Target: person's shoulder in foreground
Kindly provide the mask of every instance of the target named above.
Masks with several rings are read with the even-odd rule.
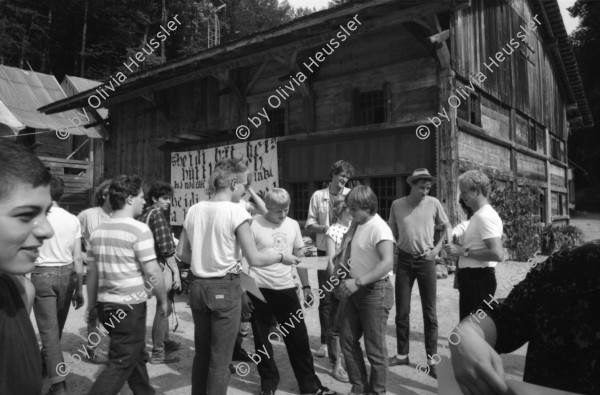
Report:
[[[600,393],[600,302],[600,240],[596,240],[575,248],[555,253],[542,263],[535,264],[524,280],[517,284],[505,300],[500,303],[491,296],[477,313],[463,321],[465,327],[479,326],[487,342],[497,353],[510,353],[529,342],[523,380],[538,385],[580,393]],[[458,347],[464,353],[473,339],[472,333],[464,337],[459,330],[462,339]]]
[[[24,276],[35,268],[35,261],[39,255],[39,250],[44,240],[53,236],[53,230],[47,219],[47,213],[51,205],[50,188],[50,175],[42,162],[22,146],[0,139],[0,394],[6,395],[17,394],[40,394],[42,389],[41,370],[41,358],[35,334],[29,316],[35,292],[31,283]]]

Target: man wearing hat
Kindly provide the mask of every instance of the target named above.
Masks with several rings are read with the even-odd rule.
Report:
[[[395,284],[396,318],[397,354],[389,359],[389,366],[409,365],[409,316],[412,290],[415,280],[417,281],[421,298],[424,322],[425,346],[430,376],[436,377],[434,357],[437,351],[438,324],[436,310],[436,281],[435,258],[442,248],[444,236],[434,245],[435,225],[444,225],[447,239],[452,241],[452,229],[447,216],[439,200],[427,195],[436,180],[425,167],[416,170],[406,179],[411,188],[410,194],[393,202],[391,208],[389,224],[397,241],[397,266]]]

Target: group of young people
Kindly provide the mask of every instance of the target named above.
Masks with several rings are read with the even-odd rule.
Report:
[[[51,382],[50,394],[65,393],[64,376],[52,373],[61,362],[60,339],[70,302],[78,308],[84,305],[80,237],[87,249],[88,333],[104,329],[111,336],[107,364],[94,383],[89,393],[118,394],[126,380],[134,393],[154,394],[145,365],[149,358],[145,348],[146,304],[149,294],[157,296],[151,363],[173,363],[180,345],[168,336],[171,291],[181,286],[175,255],[190,265],[190,302],[195,328],[195,353],[192,369],[192,394],[226,394],[231,373],[229,369],[243,316],[251,321],[256,353],[263,356],[256,366],[261,379],[261,394],[275,394],[280,379],[271,342],[273,325],[279,326],[301,394],[335,394],[323,385],[315,372],[301,298],[309,305],[315,302],[306,270],[297,268],[304,246],[298,222],[288,217],[291,196],[283,188],[272,188],[261,200],[249,187],[249,171],[240,158],[219,161],[209,180],[211,199],[194,204],[187,213],[179,243],[175,248],[165,212],[173,189],[166,183],[157,183],[149,190],[146,203],[140,178],[120,175],[100,187],[96,207],[85,211],[76,218],[60,208],[61,181],[51,177],[40,160],[20,146],[0,140],[0,394],[41,394],[44,360]],[[496,291],[494,265],[502,259],[502,222],[487,200],[490,180],[480,171],[467,171],[459,177],[460,201],[472,210],[469,221],[452,229],[440,201],[427,195],[436,179],[425,169],[416,169],[408,179],[410,194],[393,202],[388,222],[377,214],[377,197],[368,186],[345,187],[355,171],[350,163],[340,160],[331,166],[331,183],[311,197],[306,229],[317,234],[317,255],[330,257],[327,269],[319,272],[319,317],[322,343],[315,355],[330,358],[334,378],[351,384],[350,394],[385,394],[388,367],[408,364],[410,295],[415,279],[419,286],[425,326],[425,353],[435,378],[437,331],[435,258],[442,250],[458,259],[458,283],[462,324],[456,329],[462,340],[451,348],[455,374],[464,393],[505,393],[507,389],[498,352],[509,352],[530,340],[525,380],[569,390],[598,393],[598,330],[588,296],[598,296],[598,242],[553,256],[548,264],[540,265],[497,307],[482,307]],[[387,320],[395,298],[396,308],[397,354],[388,359],[386,340]],[[254,278],[265,300],[243,293],[240,275],[244,271]],[[568,311],[552,309],[537,294],[554,301],[568,300],[576,307]],[[28,313],[34,308],[43,346],[41,355]],[[102,359],[96,343],[88,334],[88,349],[91,360]],[[487,312],[486,319],[466,322],[469,314],[482,308]],[[566,321],[576,316],[580,323],[576,331]],[[370,368],[368,373],[360,343],[362,338]],[[560,371],[559,356],[569,363],[568,370]],[[243,305],[250,301],[252,314],[242,314]],[[241,197],[250,190],[254,207]],[[436,226],[446,235],[435,240]],[[392,267],[397,266],[394,286],[391,281]],[[32,272],[31,282],[24,277]]]

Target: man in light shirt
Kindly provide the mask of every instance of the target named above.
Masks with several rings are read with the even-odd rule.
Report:
[[[105,221],[96,227],[90,238],[93,258],[88,263],[88,321],[95,324],[97,316],[110,335],[109,361],[106,369],[101,372],[91,389],[89,394],[118,394],[126,380],[134,393],[154,394],[154,388],[150,385],[146,364],[148,357],[145,347],[146,317],[146,303],[149,292],[154,292],[159,302],[157,307],[162,315],[166,315],[168,308],[164,282],[156,259],[153,236],[149,226],[134,219],[141,214],[145,203],[140,177],[121,175],[112,180],[109,190],[109,201],[115,211],[111,219]]]
[[[50,190],[52,201],[52,206],[49,211],[47,217],[54,231],[54,237],[46,240],[39,250],[39,257],[35,264],[35,269],[32,273],[31,280],[35,288],[36,294],[34,305],[34,312],[42,344],[42,354],[43,364],[50,378],[51,387],[49,394],[66,394],[66,376],[59,374],[60,367],[64,362],[60,342],[71,302],[78,310],[84,303],[82,287],[81,229],[78,219],[67,211],[58,206],[64,192],[64,183],[62,179],[53,176],[50,183]]]
[[[472,170],[466,172],[459,177],[460,198],[474,211],[464,235],[464,245],[448,244],[445,248],[447,253],[453,256],[460,257],[458,282],[459,294],[459,314],[461,319],[467,317],[470,313],[495,294],[497,285],[494,266],[505,258],[501,240],[503,232],[502,222],[497,212],[492,208],[487,199],[490,188],[490,182],[487,176],[479,170]]]

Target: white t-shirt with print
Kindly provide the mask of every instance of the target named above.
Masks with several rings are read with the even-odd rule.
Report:
[[[391,228],[388,225],[378,214],[377,214],[366,223],[358,226],[352,239],[351,246],[350,269],[352,278],[358,277],[373,270],[381,260],[377,250],[377,246],[380,242],[388,240],[395,243]]]
[[[503,233],[503,224],[497,212],[488,203],[473,214],[465,231],[463,247],[472,250],[481,250],[487,248],[483,240],[493,238],[501,238]],[[498,262],[490,261],[483,261],[468,257],[461,256],[459,262],[459,268],[472,268],[495,267]]]
[[[285,254],[292,254],[294,249],[301,248],[304,246],[299,225],[297,221],[287,218],[280,225],[270,222],[262,215],[256,215],[252,223],[251,228],[252,232],[258,251],[272,251]],[[254,267],[250,267],[250,274],[256,281],[258,287],[277,290],[295,288],[294,278],[291,266],[280,263],[276,264],[260,268]]]

